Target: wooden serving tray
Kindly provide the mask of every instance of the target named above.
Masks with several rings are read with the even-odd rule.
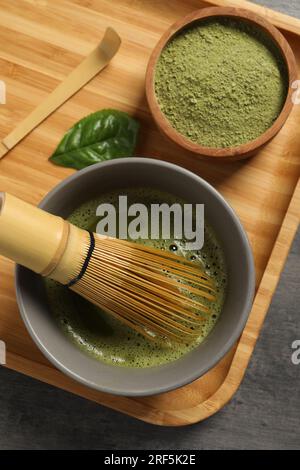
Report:
[[[75,382],[54,368],[39,351],[31,339],[20,317],[15,299],[13,263],[0,257],[0,339],[6,341],[8,367],[148,422],[163,425],[185,425],[205,419],[223,407],[236,391],[244,375],[299,222],[300,192],[298,181],[300,165],[300,106],[295,106],[287,123],[276,138],[256,156],[243,162],[220,164],[201,161],[194,155],[171,144],[156,129],[147,107],[144,94],[144,78],[147,62],[152,49],[165,29],[180,17],[208,4],[197,0],[181,1],[133,0],[72,0],[0,0],[0,79],[5,81],[7,89],[7,105],[0,105],[0,137],[4,137],[22,119],[63,79],[96,44],[107,26],[113,26],[124,39],[120,51],[109,66],[26,138],[0,162],[0,190],[8,191],[33,203],[38,203],[45,194],[72,171],[52,165],[47,159],[66,130],[82,117],[101,108],[112,107],[128,111],[142,122],[142,128],[138,155],[153,156],[179,164],[202,176],[215,186],[234,207],[248,233],[254,254],[257,277],[257,293],[249,320],[238,343],[217,366],[197,381],[176,391],[145,398],[117,397],[89,389]],[[264,16],[283,32],[293,49],[300,68],[300,21],[244,1],[214,0],[210,5],[245,7]]]

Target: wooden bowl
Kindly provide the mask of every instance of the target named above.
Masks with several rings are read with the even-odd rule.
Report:
[[[271,24],[261,17],[247,10],[237,8],[221,7],[212,7],[193,12],[171,26],[163,35],[151,54],[146,73],[146,94],[149,106],[154,119],[160,130],[170,139],[182,147],[197,154],[202,157],[210,158],[211,157],[218,161],[237,160],[247,158],[257,152],[271,140],[279,131],[287,119],[293,107],[292,96],[295,90],[291,86],[297,77],[295,57],[290,46],[282,34]],[[270,128],[256,139],[235,147],[217,148],[203,146],[190,140],[175,130],[163,113],[160,108],[156,98],[154,86],[154,79],[156,64],[162,51],[171,38],[178,32],[184,28],[191,25],[199,20],[218,16],[234,17],[252,23],[269,35],[280,50],[286,63],[288,75],[288,81],[289,85],[286,100],[281,112],[276,120]]]

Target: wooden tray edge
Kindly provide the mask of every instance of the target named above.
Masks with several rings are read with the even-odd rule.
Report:
[[[296,18],[260,5],[244,0],[205,0],[205,2],[211,5],[223,7],[229,7],[242,8],[247,9],[261,16],[270,22],[279,29],[287,31],[299,35],[300,33],[300,19]]]
[[[30,378],[49,384],[56,388],[66,391],[75,395],[92,401],[102,406],[110,408],[114,410],[149,423],[170,426],[176,426],[188,424],[183,420],[172,415],[172,411],[168,412],[160,411],[152,406],[144,404],[131,397],[119,396],[104,393],[87,387],[72,379],[54,367],[51,363],[47,364],[36,362],[12,352],[7,351],[5,368],[13,370]],[[135,400],[135,409],[132,405]]]
[[[90,400],[149,423],[164,426],[182,426],[197,423],[215,414],[229,402],[237,390],[244,376],[274,293],[299,224],[300,214],[300,180],[299,180],[292,197],[267,265],[256,295],[248,321],[239,342],[228,373],[222,384],[210,398],[194,407],[178,410],[160,411],[140,401],[125,397],[119,397],[117,404],[114,396],[86,388],[63,374],[52,366],[34,362],[10,352],[7,353],[7,367],[24,374],[28,371],[29,376]],[[132,408],[132,400],[134,400],[136,408]],[[32,371],[37,372],[32,375]]]
[[[228,373],[222,384],[212,396],[208,399],[196,406],[191,408],[173,412],[179,419],[178,425],[182,425],[184,419],[188,425],[204,420],[217,412],[229,402],[239,387],[241,383],[254,350],[255,345],[258,338],[278,283],[293,241],[299,225],[300,219],[300,178],[295,189],[278,235],[274,245],[267,265],[258,289],[248,321],[241,336]]]
[[[145,414],[145,405],[136,401],[136,410],[132,410],[132,399],[120,396],[117,407],[115,397],[88,389],[73,381],[52,366],[34,362],[10,352],[7,353],[7,367],[54,386],[91,400],[108,407],[149,423],[167,426],[179,426],[197,423],[216,413],[229,402],[239,387],[245,373],[261,329],[287,257],[299,224],[300,192],[300,184],[298,181],[282,224],[256,295],[249,319],[240,340],[227,375],[222,384],[211,397],[198,405],[190,408],[179,410],[160,411],[147,405],[148,410]],[[219,6],[227,6],[247,9],[261,15],[280,29],[300,35],[300,20],[262,6],[243,0],[204,0],[208,4]],[[256,338],[253,332],[254,328],[251,324],[255,324]],[[32,370],[28,375],[25,370]],[[247,344],[242,345],[241,339]],[[35,369],[36,373],[32,374]]]

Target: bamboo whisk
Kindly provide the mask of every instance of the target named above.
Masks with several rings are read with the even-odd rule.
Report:
[[[50,214],[18,199],[11,195],[0,192],[0,254],[40,274],[51,278],[65,285],[143,335],[152,339],[157,336],[166,338],[172,341],[187,342],[198,336],[201,316],[211,313],[207,303],[214,300],[214,285],[208,275],[192,262],[171,253],[134,243],[90,233],[71,224],[59,217]]]

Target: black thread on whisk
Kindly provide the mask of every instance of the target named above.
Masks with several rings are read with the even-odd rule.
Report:
[[[94,250],[95,246],[95,239],[93,233],[89,232],[88,231],[90,238],[90,244],[88,252],[85,260],[83,264],[80,272],[77,277],[76,277],[69,282],[66,286],[69,287],[73,286],[75,284],[82,278],[85,273]]]

